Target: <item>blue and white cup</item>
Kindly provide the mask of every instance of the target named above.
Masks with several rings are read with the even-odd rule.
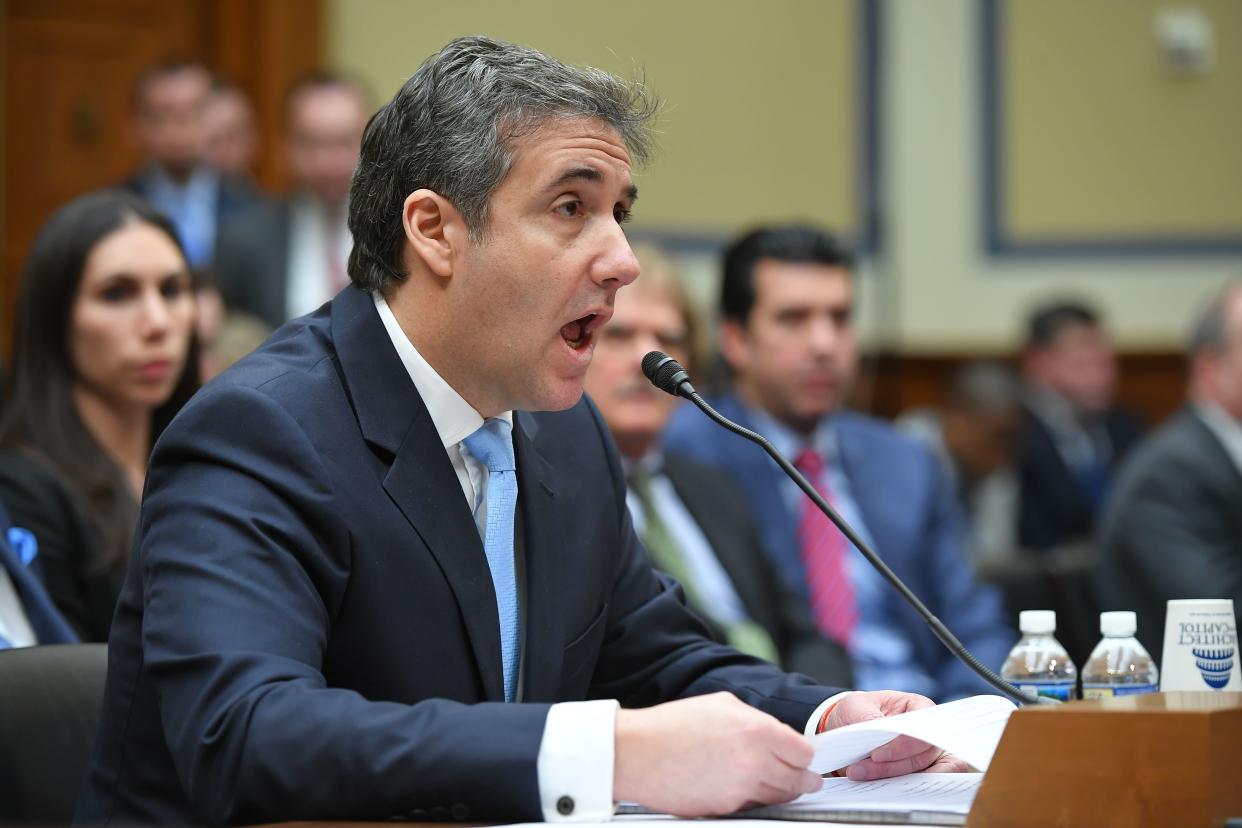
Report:
[[[1209,691],[1242,691],[1242,669],[1239,656],[1238,628],[1232,599],[1186,599],[1168,601],[1161,671],[1161,691],[1182,690]]]

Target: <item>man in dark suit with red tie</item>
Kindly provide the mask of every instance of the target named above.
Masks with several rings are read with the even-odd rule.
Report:
[[[677,579],[686,593],[688,606],[702,617],[718,640],[828,685],[851,685],[850,659],[842,646],[819,633],[805,598],[782,582],[761,546],[756,519],[740,488],[719,470],[682,457],[666,457],[658,442],[679,401],[653,386],[642,373],[641,360],[651,350],[661,350],[694,372],[697,320],[674,264],[655,247],[637,245],[634,249],[641,266],[642,278],[616,297],[613,316],[601,330],[585,386],[616,440],[629,486],[627,501],[638,533],[655,567]]]
[[[643,90],[601,72],[570,67],[531,49],[471,36],[454,41],[430,58],[369,124],[351,192],[351,286],[318,312],[292,323],[198,394],[164,432],[153,453],[130,567],[110,639],[109,673],[99,733],[78,812],[80,823],[254,823],[297,819],[598,820],[624,800],[687,816],[726,813],[749,803],[783,802],[820,785],[806,733],[925,706],[928,699],[895,692],[848,692],[820,686],[709,640],[671,581],[653,572],[630,526],[620,461],[602,420],[581,389],[597,330],[608,319],[616,292],[639,275],[622,227],[636,200],[630,157],[645,158],[651,102]],[[934,748],[903,736],[849,768],[855,779],[964,767]]]
[[[1017,636],[1004,623],[998,590],[978,582],[966,557],[954,493],[937,460],[927,450],[886,423],[846,409],[845,402],[858,368],[858,346],[854,320],[854,278],[850,253],[833,235],[812,226],[786,225],[757,229],[737,239],[725,252],[721,295],[721,349],[733,372],[734,390],[712,401],[721,414],[768,437],[872,545],[890,567],[985,665],[998,669]],[[944,701],[987,691],[987,684],[944,649],[923,621],[871,567],[760,448],[720,428],[694,408],[681,409],[665,433],[665,451],[718,467],[742,487],[759,517],[764,546],[788,587],[809,601],[822,633],[848,647],[857,687],[897,687]]]

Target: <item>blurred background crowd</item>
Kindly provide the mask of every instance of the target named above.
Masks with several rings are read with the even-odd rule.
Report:
[[[445,6],[372,0],[6,1],[5,16],[4,269],[0,276],[0,362],[6,375],[0,419],[0,498],[6,538],[0,570],[0,646],[107,639],[152,442],[183,400],[290,319],[313,311],[347,285],[349,184],[367,119],[428,54],[455,35],[477,32],[529,44],[565,60],[643,76],[664,101],[660,156],[636,178],[643,195],[631,228],[644,272],[600,335],[588,389],[613,429],[630,474],[634,520],[657,565],[675,574],[722,638],[829,682],[920,691],[942,700],[980,690],[839,541],[745,453],[647,386],[637,362],[653,347],[680,357],[703,388],[806,461],[800,466],[981,658],[995,668],[1013,643],[1019,609],[1056,609],[1059,637],[1080,665],[1097,640],[1100,609],[1137,609],[1140,639],[1159,657],[1164,599],[1242,596],[1242,101],[1242,4],[880,0],[578,4],[480,2]],[[809,563],[822,557],[837,573],[827,585]]]

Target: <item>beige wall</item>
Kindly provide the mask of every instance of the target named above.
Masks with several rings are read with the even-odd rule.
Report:
[[[1209,236],[1229,231],[1242,236],[1242,32],[1242,4],[1233,0],[1200,0],[1195,5],[1212,25],[1218,45],[1212,72],[1184,75],[1167,68],[1153,30],[1157,14],[1172,5],[1164,0],[1043,0],[1006,3],[1002,21],[1005,143],[1008,224],[1015,240],[1106,235],[1172,234]]]
[[[890,56],[884,155],[888,171],[888,253],[877,297],[880,336],[907,351],[944,351],[972,347],[989,348],[1016,345],[1023,316],[1032,303],[1064,291],[1098,303],[1122,346],[1134,348],[1180,348],[1194,310],[1230,276],[1242,277],[1242,256],[1033,259],[995,259],[982,252],[979,97],[981,64],[978,53],[978,4],[969,0],[891,0],[886,20],[885,51]],[[1242,50],[1242,45],[1217,31],[1217,53]],[[1194,165],[1202,159],[1180,158],[1179,164]]]
[[[660,155],[636,178],[642,194],[634,225],[674,227],[682,230],[733,232],[760,217],[804,218],[852,227],[855,213],[854,155],[855,93],[853,4],[844,0],[783,0],[767,3],[738,0],[635,0],[625,3],[483,0],[458,3],[410,2],[406,0],[330,0],[327,7],[332,61],[363,76],[382,99],[387,100],[425,57],[458,35],[482,34],[536,47],[571,63],[593,65],[629,77],[644,76],[667,105],[659,126]]]
[[[455,35],[480,31],[542,48],[562,58],[629,74],[641,69],[669,106],[661,137],[664,154],[639,180],[643,193],[638,226],[727,232],[761,219],[812,218],[840,227],[855,221],[854,49],[859,45],[849,3],[636,0],[630,3],[475,2],[453,5],[376,0],[329,0],[330,50],[336,64],[361,73],[386,99],[428,53]],[[1031,303],[1065,290],[1100,304],[1123,347],[1178,347],[1193,309],[1230,276],[1242,276],[1242,257],[994,259],[982,252],[979,103],[978,4],[975,0],[885,0],[883,33],[885,130],[880,151],[885,174],[885,257],[865,266],[862,317],[867,338],[911,352],[1006,348],[1016,344],[1021,319]],[[1225,175],[1218,155],[1181,150],[1156,162],[1194,170],[1199,182]],[[1100,31],[1150,31],[1150,3],[1082,0],[1069,6],[1105,3],[1115,14],[1138,16],[1121,28],[1104,23]],[[709,256],[687,256],[700,296],[709,297],[716,264]],[[1217,60],[1242,54],[1235,32],[1217,30]],[[1095,38],[1104,57],[1114,48],[1112,37]],[[1242,144],[1208,136],[1213,146],[1229,148]]]

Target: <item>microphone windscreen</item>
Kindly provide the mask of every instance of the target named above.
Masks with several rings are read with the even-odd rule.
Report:
[[[678,396],[676,377],[680,374],[684,377],[685,373],[684,369],[677,361],[660,351],[652,351],[645,355],[642,361],[642,369],[646,377],[658,388],[674,396]]]

